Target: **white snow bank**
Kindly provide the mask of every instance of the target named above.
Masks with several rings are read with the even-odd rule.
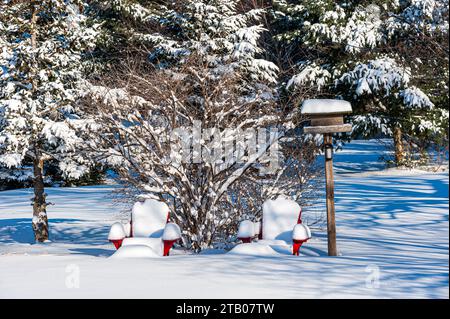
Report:
[[[123,246],[114,253],[110,258],[149,258],[160,257],[160,255],[159,255],[149,247],[145,245],[130,245],[126,246]]]
[[[295,240],[305,240],[311,238],[311,234],[310,230],[308,226],[304,224],[298,224],[296,225],[295,225],[293,230],[292,237]]]
[[[167,223],[164,229],[163,235],[162,238],[164,240],[176,240],[180,238],[181,238],[181,232],[180,228],[177,224],[173,223]]]
[[[253,237],[255,234],[255,226],[253,222],[249,220],[242,220],[239,225],[237,237],[240,238],[246,238]]]
[[[258,240],[258,243],[261,244],[268,245],[272,247],[275,246],[285,246],[287,245],[286,241],[282,240],[269,240],[261,239],[263,240]],[[289,242],[288,244],[290,244]]]
[[[283,241],[273,240],[258,241],[258,245],[267,242],[277,253],[276,257],[222,254],[223,250],[205,250],[199,255],[184,254],[166,258],[150,258],[108,259],[116,250],[106,239],[112,224],[120,219],[126,207],[111,200],[110,192],[116,187],[104,186],[47,188],[48,200],[55,204],[48,207],[51,244],[35,244],[30,224],[31,209],[28,201],[33,195],[32,188],[0,191],[0,298],[249,298],[297,298],[302,297],[315,299],[326,298],[449,298],[448,280],[449,266],[449,222],[448,173],[436,173],[413,171],[383,171],[384,163],[379,161],[380,155],[391,154],[375,141],[353,141],[344,146],[344,150],[336,153],[336,214],[338,251],[343,257],[327,258],[326,228],[315,228],[314,238],[301,248],[302,259],[292,255],[292,248]],[[64,277],[70,276],[74,267],[81,270],[80,288],[70,290],[64,283]],[[324,195],[318,195],[319,201],[308,207],[308,217],[314,218],[314,213],[322,214],[326,211]],[[181,251],[174,250],[172,256]]]
[[[292,239],[292,230],[297,223],[299,214],[301,210],[300,206],[294,201],[281,197],[280,197],[275,200],[267,200],[263,205],[263,239],[273,240],[271,239],[283,240],[289,243]]]
[[[167,219],[169,212],[169,207],[165,203],[152,199],[147,199],[143,202],[136,202],[133,207],[132,212],[132,218],[133,236],[138,237],[161,237],[162,234],[167,221]]]
[[[117,222],[112,225],[108,235],[108,240],[118,240],[122,239],[126,237],[126,234],[124,228],[122,224],[118,222]]]
[[[274,256],[278,255],[276,251],[274,250],[268,245],[257,243],[249,243],[245,244],[240,244],[236,246],[231,250],[230,250],[228,254],[244,255],[261,256]]]
[[[348,101],[331,99],[309,99],[302,102],[301,113],[304,114],[334,114],[351,113],[352,109],[351,105]]]

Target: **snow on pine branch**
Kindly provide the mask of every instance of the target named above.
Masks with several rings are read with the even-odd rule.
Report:
[[[185,63],[191,55],[202,60],[210,67],[212,77],[234,72],[239,73],[245,72],[253,80],[257,79],[263,83],[275,83],[278,70],[276,65],[258,56],[263,53],[259,41],[262,33],[266,31],[258,22],[264,10],[259,9],[251,10],[245,13],[238,13],[238,1],[226,1],[222,0],[211,3],[206,3],[202,1],[186,1],[180,6],[171,6],[161,14],[160,21],[161,31],[144,37],[154,45],[150,53],[150,60],[155,63],[158,67],[167,68]]]
[[[325,86],[332,76],[330,72],[326,69],[322,67],[317,65],[313,61],[313,63],[301,65],[300,68],[300,72],[292,77],[288,82],[286,86],[287,89],[294,87],[294,88],[299,87],[306,85],[317,87],[318,92]]]
[[[392,135],[392,131],[388,124],[387,119],[381,116],[373,114],[366,114],[364,115],[357,115],[352,117],[353,131],[356,132],[362,132],[363,136],[368,137],[373,136],[373,133],[377,134],[381,133],[388,136]]]
[[[316,42],[321,42],[332,41],[333,43],[342,44],[347,52],[352,53],[360,52],[364,48],[373,48],[384,41],[384,36],[382,26],[382,21],[379,17],[379,7],[375,5],[371,5],[367,7],[358,6],[354,11],[346,11],[341,5],[337,4],[333,10],[323,12],[316,23],[305,22],[306,30],[308,34],[304,39]],[[304,16],[307,17],[307,11]]]
[[[430,109],[434,107],[434,105],[430,100],[428,96],[421,90],[418,88],[414,86],[413,86],[400,91],[399,95],[403,98],[404,105],[405,105],[412,108],[428,108]]]
[[[0,109],[3,115],[0,121],[0,165],[19,167],[24,160],[36,161],[52,159],[60,162],[68,175],[77,176],[86,171],[73,163],[81,158],[76,154],[78,146],[82,141],[78,135],[75,127],[81,125],[83,115],[78,103],[83,94],[83,55],[94,48],[98,25],[91,25],[85,13],[87,5],[80,1],[45,0],[35,4],[27,2],[0,4],[0,21],[8,21],[8,24],[0,23],[0,42],[2,49],[0,56]]]
[[[366,63],[357,64],[352,70],[344,74],[336,81],[336,86],[343,83],[350,84],[357,96],[369,95],[378,96],[381,92],[385,97],[398,95],[402,100],[405,106],[411,108],[432,108],[434,105],[426,94],[421,90],[415,86],[409,86],[411,78],[411,68],[400,65],[394,58],[386,57],[382,57],[374,60],[370,60]]]
[[[381,93],[389,96],[393,90],[401,88],[409,84],[411,74],[411,70],[407,67],[400,65],[394,58],[386,57],[382,57],[372,60],[370,60],[366,63],[359,63],[351,70],[340,77],[336,82],[336,84],[345,83],[350,84],[355,90],[355,94],[359,96],[366,94],[376,94]]]
[[[400,31],[407,31],[415,34],[419,34],[423,32],[434,34],[439,33],[444,34],[448,34],[449,26],[448,20],[449,6],[448,0],[413,0],[408,2],[408,5],[399,13],[395,13],[391,14],[386,23],[386,28],[390,34]]]

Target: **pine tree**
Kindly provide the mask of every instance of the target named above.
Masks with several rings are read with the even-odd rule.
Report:
[[[396,149],[396,162],[399,166],[405,162],[404,142],[407,137],[418,144],[422,141],[448,139],[447,131],[448,119],[448,1],[415,0],[411,1],[294,1],[276,0],[272,11],[279,39],[286,51],[295,52],[290,56],[295,62],[290,77],[286,81],[286,88],[291,92],[301,92],[310,97],[335,97],[350,100],[354,106],[356,115],[352,119],[354,126],[354,135],[372,137],[381,133],[394,138]]]
[[[100,74],[102,70],[107,73],[111,69],[120,64],[129,56],[144,56],[148,54],[148,44],[145,39],[149,32],[154,32],[154,26],[158,24],[160,17],[161,10],[164,10],[163,1],[133,0],[90,0],[89,15],[98,21],[102,26],[101,31],[97,39],[95,56],[90,61],[95,62]]]
[[[0,5],[0,46],[2,50],[0,54],[0,157],[0,164],[10,169],[21,166],[25,162],[32,163],[34,192],[32,224],[36,241],[42,242],[48,239],[48,220],[46,210],[47,203],[44,188],[44,163],[50,160],[58,162],[60,168],[68,178],[78,178],[86,172],[88,167],[76,152],[77,146],[81,141],[76,132],[76,127],[84,125],[76,102],[83,92],[82,61],[83,56],[94,42],[95,30],[87,25],[87,18],[83,13],[84,5],[81,1],[49,0],[39,1],[3,1]]]

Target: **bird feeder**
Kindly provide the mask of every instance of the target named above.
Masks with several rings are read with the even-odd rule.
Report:
[[[304,133],[319,134],[327,134],[349,132],[352,130],[351,124],[344,124],[343,116],[352,112],[352,108],[350,103],[342,100],[324,99],[310,99],[303,102],[301,110],[301,114],[306,116],[309,118],[311,123],[309,127],[304,127]]]
[[[304,133],[317,134],[323,134],[323,141],[325,160],[326,193],[327,215],[328,254],[328,256],[337,256],[334,197],[333,162],[332,160],[333,156],[332,133],[344,133],[352,131],[352,125],[344,123],[344,115],[352,113],[351,104],[347,101],[331,99],[310,99],[303,101],[300,113],[310,119],[310,125],[304,128]]]

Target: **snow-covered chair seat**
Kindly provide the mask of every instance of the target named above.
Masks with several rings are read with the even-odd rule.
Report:
[[[131,237],[129,238],[125,238],[123,241],[121,248],[128,246],[142,245],[150,248],[156,253],[161,256],[163,255],[163,242],[162,238],[155,238],[135,237]]]
[[[130,222],[126,224],[114,223],[111,228],[108,238],[116,247],[119,251],[125,247],[134,246],[144,246],[149,248],[155,253],[160,256],[168,256],[170,250],[174,243],[181,238],[181,231],[178,225],[169,222],[169,208],[165,203],[152,199],[148,199],[143,202],[139,202],[135,203],[132,209],[131,218]],[[143,251],[146,256],[150,255],[147,250],[143,248],[139,250],[126,248],[125,250],[134,251],[128,255],[135,255],[137,251]],[[128,253],[119,253],[120,256],[127,257]]]
[[[258,243],[267,245],[274,249],[279,251],[293,244],[293,254],[297,255],[302,244],[311,238],[311,233],[307,225],[302,224],[301,215],[301,207],[294,201],[279,196],[276,200],[267,200],[263,205],[263,211],[261,223],[256,223],[246,220],[240,223],[237,237],[245,243],[249,243],[258,235],[259,240]],[[253,224],[253,229],[251,226]]]
[[[160,257],[161,255],[156,252],[148,246],[146,245],[141,245],[135,244],[137,245],[129,245],[123,246],[114,253],[111,257],[112,258],[151,258]]]
[[[268,244],[266,244],[258,242],[253,242],[251,243],[243,244],[235,246],[234,248],[229,251],[229,254],[234,255],[260,256],[275,257],[278,255],[276,251]]]

